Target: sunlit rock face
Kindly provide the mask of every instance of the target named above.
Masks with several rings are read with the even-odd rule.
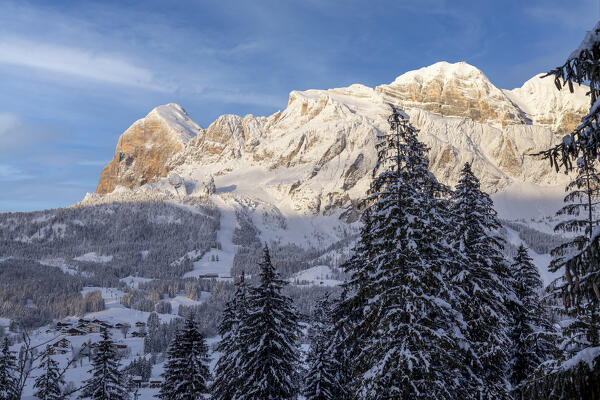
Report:
[[[402,108],[417,107],[442,116],[468,118],[476,122],[501,125],[525,123],[520,111],[500,89],[496,88],[480,70],[464,62],[453,64],[440,62],[431,66],[407,73],[398,77],[392,84],[379,86],[375,89],[387,100],[396,104]]]
[[[169,171],[166,162],[173,155],[183,150],[188,142],[203,129],[189,118],[183,108],[175,104],[168,104],[154,109],[144,118],[137,121],[124,132],[119,139],[113,159],[102,171],[97,188],[97,193],[110,193],[119,185],[129,188],[135,188],[167,175]]]
[[[324,90],[291,91],[286,109],[266,117],[222,115],[205,130],[193,122],[179,106],[172,104],[159,107],[130,127],[119,139],[114,159],[103,169],[97,193],[109,193],[118,187],[143,190],[144,196],[161,189],[172,171],[184,180],[187,195],[201,194],[206,182],[214,177],[217,192],[268,202],[272,207],[289,208],[295,212],[329,214],[357,203],[368,189],[377,157],[375,146],[380,135],[389,131],[387,120],[393,105],[401,109],[419,131],[419,137],[429,148],[430,169],[442,183],[455,186],[464,162],[470,162],[484,189],[491,193],[501,191],[513,183],[530,183],[540,185],[560,184],[565,177],[554,173],[546,161],[530,156],[557,143],[580,119],[587,109],[586,87],[576,88],[575,93],[556,90],[552,80],[535,77],[518,89],[504,90],[496,88],[480,70],[465,63],[451,64],[443,62],[398,76],[392,83],[372,88],[357,84],[344,88]]]

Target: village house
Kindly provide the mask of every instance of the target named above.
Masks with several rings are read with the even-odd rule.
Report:
[[[142,381],[142,377],[140,376],[132,376],[131,379],[135,387],[140,388],[141,388]]]
[[[149,383],[149,387],[152,388],[160,388],[163,382],[163,379],[161,378],[150,378]]]
[[[66,338],[61,338],[61,339],[52,345],[55,347],[70,348],[71,344],[71,342]]]
[[[72,336],[82,336],[88,334],[84,330],[72,327],[70,328],[66,328],[62,330],[61,329],[61,333]]]

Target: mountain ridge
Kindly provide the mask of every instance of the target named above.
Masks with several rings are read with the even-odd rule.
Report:
[[[360,84],[325,90],[292,91],[286,108],[269,116],[252,116],[222,115],[205,129],[194,123],[179,105],[160,106],[175,118],[166,125],[192,125],[195,135],[189,134],[186,141],[165,134],[164,118],[154,133],[154,110],[145,118],[137,121],[120,137],[114,159],[105,167],[98,186],[97,195],[87,196],[84,202],[100,201],[102,195],[117,200],[128,197],[140,198],[171,190],[166,178],[171,173],[179,174],[185,187],[176,193],[188,196],[203,195],[206,181],[213,176],[218,190],[225,187],[236,196],[258,199],[276,207],[306,214],[327,214],[350,206],[363,196],[370,182],[370,172],[375,165],[377,137],[388,130],[386,120],[392,104],[402,109],[420,131],[420,137],[431,149],[429,155],[432,172],[445,184],[454,185],[463,162],[471,162],[485,189],[491,192],[500,192],[516,182],[547,186],[564,184],[566,177],[555,174],[546,162],[527,155],[551,146],[561,139],[561,135],[573,128],[586,110],[585,87],[577,88],[574,94],[556,90],[551,80],[532,78],[520,88],[505,90],[496,88],[480,70],[464,62],[453,64],[442,62],[398,76],[392,83],[371,88]]]

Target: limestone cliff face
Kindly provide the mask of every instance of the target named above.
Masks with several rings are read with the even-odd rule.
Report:
[[[500,89],[496,88],[480,70],[463,62],[452,64],[445,62],[440,62],[431,66],[407,73],[399,77],[391,84],[378,86],[375,91],[383,95],[384,99],[394,103],[402,108],[416,107],[443,116],[468,118],[476,122],[501,125],[525,123],[519,110]]]
[[[520,88],[502,91],[523,111],[525,116],[531,124],[547,127],[560,136],[570,133],[581,122],[581,118],[586,114],[590,107],[589,98],[586,94],[589,87],[574,85],[574,94],[570,94],[568,87],[558,91],[554,85],[552,77],[544,77],[544,74],[539,74],[529,80]]]
[[[137,121],[120,136],[113,159],[102,171],[96,192],[102,194],[111,192],[119,185],[129,188],[134,188],[156,180],[168,174],[169,170],[167,162],[171,157],[184,149],[186,144],[202,130],[195,122],[191,120],[180,106],[175,104],[168,104],[154,109],[144,118]]]

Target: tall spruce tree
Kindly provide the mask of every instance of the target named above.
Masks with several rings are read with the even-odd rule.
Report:
[[[577,176],[566,187],[567,194],[564,199],[566,205],[557,212],[557,216],[567,216],[568,218],[556,225],[555,231],[565,233],[576,234],[571,240],[552,250],[553,259],[549,269],[554,272],[564,269],[564,278],[553,282],[556,296],[562,298],[566,314],[570,317],[563,323],[565,342],[562,347],[567,351],[566,357],[572,356],[588,347],[600,347],[600,292],[598,288],[600,281],[600,271],[594,259],[583,259],[579,260],[574,256],[583,251],[594,240],[594,229],[599,226],[598,206],[600,201],[600,178],[596,170],[596,162],[583,155],[577,162]]]
[[[358,338],[362,336],[357,334],[357,328],[360,322],[352,316],[362,315],[362,308],[358,309],[352,302],[347,301],[349,291],[349,287],[345,285],[339,298],[334,303],[332,310],[332,329],[329,334],[331,338],[333,357],[337,362],[339,367],[336,371],[336,375],[335,379],[337,386],[335,393],[335,398],[339,400],[348,400],[352,399],[353,390],[352,385],[353,380],[356,376],[355,371],[353,354],[358,355],[360,352],[360,346],[361,342]]]
[[[38,367],[43,371],[36,379],[34,383],[34,389],[36,389],[34,395],[41,400],[54,400],[62,398],[61,387],[65,382],[60,373],[58,364],[50,355],[47,348],[43,353]]]
[[[562,299],[567,319],[561,323],[563,327],[564,343],[560,345],[565,353],[553,363],[549,363],[542,373],[529,385],[529,393],[532,398],[600,398],[600,348],[598,344],[597,316],[600,299],[600,233],[593,226],[587,235],[581,235],[570,245],[554,252],[558,259],[551,267],[556,270],[564,268],[564,276],[553,284],[555,291]],[[577,167],[578,177],[591,173],[591,167],[600,154],[600,70],[597,66],[600,61],[600,21],[586,35],[577,49],[571,53],[564,64],[550,71],[546,76],[553,76],[558,90],[567,84],[572,93],[574,84],[589,84],[590,110],[582,119],[581,123],[557,145],[540,153],[556,168],[557,172],[562,168],[566,173]],[[576,194],[573,199],[581,196],[587,204],[588,227],[594,218],[589,194]],[[595,179],[597,174],[593,173],[586,180],[589,184]],[[591,189],[585,186],[574,184],[578,191],[582,188]],[[564,209],[567,214],[572,212],[568,209]]]
[[[235,399],[237,390],[245,383],[240,381],[241,372],[239,362],[245,358],[244,353],[247,349],[241,345],[240,336],[240,331],[243,323],[247,317],[247,301],[248,285],[243,270],[240,279],[235,283],[236,288],[232,299],[227,303],[224,311],[222,320],[219,326],[219,332],[221,339],[217,347],[217,351],[221,353],[215,369],[215,379],[211,388],[212,399],[217,400],[228,400]]]
[[[8,337],[5,337],[0,351],[0,400],[17,400],[17,381],[15,377],[16,362],[16,358],[9,348],[9,344]]]
[[[105,328],[102,332],[102,338],[94,347],[94,354],[92,358],[92,369],[88,372],[92,373],[92,377],[84,382],[84,387],[79,398],[89,398],[95,400],[120,400],[129,399],[129,395],[126,387],[126,383],[123,374],[119,369],[119,361],[115,349],[115,345],[111,338],[109,331]]]
[[[351,256],[341,267],[350,278],[342,285],[343,291],[339,299],[335,302],[332,312],[333,320],[332,337],[335,355],[340,365],[336,379],[339,385],[335,398],[342,400],[351,399],[353,382],[359,380],[360,370],[360,365],[356,365],[363,345],[373,333],[369,331],[375,328],[375,324],[370,320],[376,315],[365,315],[364,310],[368,300],[375,296],[373,285],[368,285],[374,271],[372,239],[371,235],[372,223],[368,201],[364,201],[363,207],[366,207],[362,214],[362,225],[359,239],[354,248]]]
[[[336,356],[332,333],[334,332],[333,325],[332,307],[328,295],[319,300],[312,316],[308,334],[309,342],[309,350],[306,362],[308,366],[308,370],[305,378],[303,394],[306,400],[339,400],[338,394],[340,391],[340,383],[337,381],[338,377],[338,372],[341,366]]]
[[[445,240],[445,232],[449,224],[445,217],[448,213],[442,208],[447,204],[440,199],[447,191],[428,170],[427,148],[417,138],[417,130],[395,109],[389,120],[392,132],[383,136],[377,146],[378,160],[368,198],[370,217],[370,268],[364,290],[366,297],[360,331],[369,333],[361,340],[362,350],[355,365],[360,375],[355,381],[357,399],[413,399],[426,398],[449,399],[458,397],[462,384],[460,366],[455,362],[462,325],[460,315],[452,306],[453,289],[448,286],[445,276],[446,265],[454,261],[453,250]]]
[[[563,350],[561,355],[547,365],[539,378],[531,383],[530,391],[541,394],[539,399],[553,392],[566,398],[590,397],[600,397],[600,356],[600,311],[600,270],[598,256],[600,248],[596,231],[599,224],[598,207],[600,196],[600,179],[596,171],[597,162],[584,155],[577,160],[577,175],[566,187],[567,194],[564,199],[567,204],[558,211],[557,216],[567,217],[555,226],[555,231],[574,235],[570,240],[552,250],[553,259],[549,269],[554,272],[564,270],[564,275],[553,282],[551,286],[553,294],[558,300],[562,299],[564,317],[561,321],[562,337],[559,347]],[[591,360],[587,363],[580,362],[583,356]]]
[[[492,201],[488,194],[481,190],[479,181],[472,171],[470,164],[466,163],[461,172],[461,176],[452,197],[452,213],[454,225],[453,241],[462,258],[459,269],[454,272],[453,281],[460,289],[459,305],[467,328],[465,335],[469,346],[465,349],[464,360],[472,373],[471,380],[472,389],[478,397],[498,399],[508,398],[505,374],[508,364],[510,341],[508,331],[510,320],[507,306],[514,305],[514,294],[507,264],[502,253],[503,241],[496,232],[501,227]]]
[[[186,319],[184,327],[181,331],[177,333],[168,351],[168,358],[163,375],[164,381],[159,394],[159,398],[165,400],[192,400],[204,398],[209,392],[209,384],[211,377],[209,366],[208,348],[204,336],[199,332],[191,314]]]
[[[524,400],[523,386],[542,363],[556,355],[556,345],[557,333],[550,322],[547,310],[540,297],[543,285],[537,268],[534,264],[525,247],[521,244],[510,268],[515,284],[515,293],[518,300],[515,307],[512,311],[513,315],[510,335],[511,341],[511,350],[509,360],[509,380],[513,389],[513,397]]]
[[[263,259],[259,265],[260,269],[260,284],[250,290],[248,301],[248,313],[240,330],[240,337],[241,345],[246,349],[245,354],[240,361],[241,378],[243,385],[240,389],[238,398],[244,400],[248,399],[277,400],[294,399],[298,394],[297,380],[298,356],[298,349],[297,342],[300,334],[297,314],[293,307],[292,300],[281,292],[286,282],[280,278],[271,262],[268,246],[264,246]]]

